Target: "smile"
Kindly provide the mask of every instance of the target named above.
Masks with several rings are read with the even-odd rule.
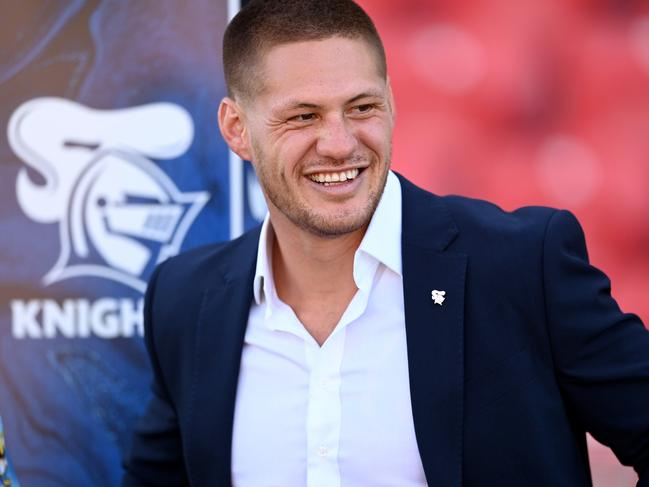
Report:
[[[312,181],[323,184],[328,185],[332,183],[338,183],[347,181],[355,179],[359,174],[359,168],[349,170],[331,173],[330,172],[324,173],[318,173],[312,174],[308,176]]]

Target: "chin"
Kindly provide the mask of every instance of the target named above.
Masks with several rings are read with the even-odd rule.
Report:
[[[328,238],[334,238],[354,233],[366,227],[371,219],[374,209],[373,207],[370,212],[367,208],[353,210],[347,216],[336,218],[329,215],[310,215],[306,218],[294,222],[303,229],[316,236]]]

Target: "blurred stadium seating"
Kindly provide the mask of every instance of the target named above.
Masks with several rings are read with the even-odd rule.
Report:
[[[637,313],[649,324],[649,172],[649,1],[614,0],[481,0],[474,2],[444,2],[440,0],[359,0],[375,21],[385,42],[397,109],[397,124],[393,159],[395,167],[419,184],[437,193],[457,193],[490,200],[508,209],[532,203],[570,209],[578,216],[586,232],[591,260],[612,278],[612,291],[623,309]],[[619,465],[611,452],[589,439],[595,487],[635,486],[635,473]]]

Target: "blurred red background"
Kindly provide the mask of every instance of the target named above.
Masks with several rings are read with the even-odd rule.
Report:
[[[592,262],[612,278],[612,291],[623,310],[635,312],[649,325],[649,94],[649,2],[625,0],[482,0],[471,2],[445,2],[433,0],[359,0],[374,20],[386,46],[389,70],[396,99],[397,113],[393,167],[420,185],[439,194],[456,193],[492,201],[507,209],[535,203],[574,211],[584,228]],[[636,477],[632,470],[619,466],[612,454],[589,438],[595,487],[634,486]]]

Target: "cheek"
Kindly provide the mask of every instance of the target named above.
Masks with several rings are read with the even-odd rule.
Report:
[[[357,127],[357,134],[361,142],[374,150],[383,150],[383,148],[390,147],[392,138],[393,126],[390,120],[382,117],[374,117],[366,120]]]
[[[391,131],[386,129],[385,127],[372,127],[365,130],[359,135],[359,139],[364,146],[377,155],[382,160],[389,158],[391,135]]]
[[[297,176],[301,176],[303,171],[309,164],[312,159],[310,156],[312,147],[314,147],[314,137],[305,131],[296,132],[286,135],[281,142],[276,148],[276,159],[282,173],[286,175],[293,174]]]

